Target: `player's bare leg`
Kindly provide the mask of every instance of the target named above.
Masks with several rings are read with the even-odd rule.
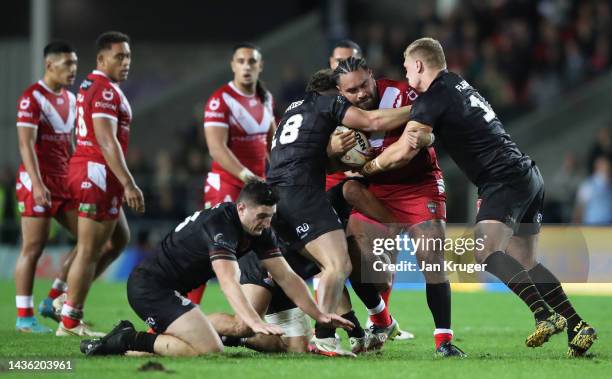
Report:
[[[83,306],[96,272],[96,268],[100,258],[102,248],[113,233],[118,220],[98,221],[83,217],[79,217],[78,222],[77,253],[71,265],[68,277],[68,297],[62,308],[62,320],[55,335],[65,335],[86,333],[85,329],[81,322],[83,315]]]
[[[501,222],[493,220],[485,220],[477,223],[475,229],[475,238],[483,240],[483,249],[475,251],[476,262],[486,264],[485,270],[497,277],[529,307],[533,314],[536,322],[536,330],[526,338],[526,346],[531,347],[537,347],[542,345],[553,335],[563,331],[566,325],[565,318],[553,311],[544,300],[527,272],[522,265],[506,252],[513,234],[513,230]]]
[[[109,240],[104,245],[100,254],[100,258],[98,261],[95,272],[95,278],[97,278],[109,267],[112,262],[118,258],[125,249],[130,239],[130,232],[127,220],[123,209],[121,209],[118,217],[116,226]]]
[[[253,335],[253,332],[242,319],[235,315],[223,313],[213,313],[208,316],[208,320],[216,331],[222,338],[226,336],[233,337],[249,337]],[[251,284],[243,284],[240,286],[251,303],[256,312],[263,318],[268,308],[272,296],[269,290],[257,285]],[[233,343],[227,346],[234,346]]]
[[[416,252],[416,257],[419,267],[430,267],[435,269],[422,271],[425,278],[427,303],[433,318],[435,327],[434,334],[434,339],[436,350],[436,355],[443,357],[450,357],[454,356],[465,357],[464,353],[451,343],[453,336],[453,332],[451,328],[451,290],[444,267],[444,253],[445,223],[441,220],[430,220],[415,225],[408,229],[411,238],[423,240]],[[434,243],[424,243],[427,241],[434,241]]]
[[[318,302],[320,309],[324,312],[334,312],[338,306],[345,282],[351,272],[352,268],[346,245],[346,237],[343,230],[339,229],[324,234],[307,243],[302,253],[308,258],[316,262],[321,269],[321,275],[318,290]],[[316,331],[315,336],[312,341],[314,347],[313,351],[321,354],[335,356],[348,354],[340,348],[339,342],[335,337],[335,329],[327,328],[317,324],[315,327]],[[353,355],[351,352],[347,355]]]
[[[48,238],[50,223],[50,218],[22,217],[21,221],[22,239],[22,247],[16,264],[15,273],[16,298],[17,314],[16,329],[19,331],[39,333],[47,333],[51,331],[49,328],[39,324],[34,316],[33,305],[33,290],[34,276],[37,263],[42,253]]]
[[[208,320],[199,308],[193,308],[182,315],[169,325],[167,329],[161,334],[142,332],[137,332],[130,321],[121,321],[111,332],[99,339],[83,340],[80,347],[82,352],[89,356],[96,355],[123,355],[130,351],[134,355],[141,355],[136,352],[145,353],[154,353],[162,356],[183,357],[191,357],[210,353],[223,352],[223,346],[219,337]]]
[[[563,316],[567,321],[568,349],[567,353],[569,357],[575,357],[584,356],[597,338],[597,333],[576,311],[564,291],[559,279],[536,259],[536,252],[539,234],[531,235],[518,235],[511,238],[509,245],[507,249],[507,253],[516,259],[528,272],[532,280],[545,301],[553,310]]]

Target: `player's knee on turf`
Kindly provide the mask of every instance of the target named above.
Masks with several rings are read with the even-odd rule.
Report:
[[[299,337],[293,337],[283,338],[283,341],[286,346],[286,351],[293,353],[305,353],[309,352],[308,346],[309,344],[309,336],[301,336]]]

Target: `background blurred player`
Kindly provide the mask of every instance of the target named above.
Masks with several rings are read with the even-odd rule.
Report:
[[[259,77],[263,69],[263,61],[260,49],[255,44],[243,43],[234,47],[230,65],[234,75],[233,80],[217,89],[207,101],[204,112],[204,130],[207,146],[213,161],[212,170],[208,173],[204,188],[204,207],[208,208],[224,201],[235,201],[245,182],[250,179],[264,177],[265,161],[269,148],[268,143],[274,131],[275,125],[272,94],[266,90]],[[189,293],[188,298],[196,304],[200,303],[204,290],[204,286]]]
[[[214,208],[194,213],[167,235],[155,251],[132,272],[128,281],[128,300],[135,311],[156,333],[136,332],[132,324],[124,320],[104,338],[97,340],[84,340],[81,345],[81,350],[88,355],[122,354],[129,350],[176,356],[191,356],[223,351],[223,344],[210,322],[201,310],[187,299],[180,295],[216,276],[223,292],[231,306],[252,332],[268,335],[283,335],[283,328],[265,323],[254,309],[239,283],[238,258],[252,251],[293,301],[309,315],[319,322],[350,329],[352,324],[337,315],[322,313],[314,302],[305,283],[290,267],[282,256],[276,237],[270,227],[271,220],[276,210],[277,196],[268,184],[254,180],[246,184],[235,203],[231,202],[220,204]]]
[[[17,313],[16,330],[24,332],[51,332],[52,330],[38,323],[33,312],[33,283],[37,263],[47,242],[52,218],[56,219],[59,223],[76,236],[76,215],[70,204],[70,194],[65,184],[68,176],[68,164],[72,150],[72,134],[76,116],[76,96],[64,88],[74,84],[77,68],[77,56],[73,47],[62,41],[49,43],[44,49],[45,70],[43,78],[26,89],[19,99],[17,121],[20,154],[22,161],[18,171],[16,196],[21,217],[22,247],[15,269],[16,299]],[[51,308],[50,301],[58,296],[64,291],[65,281],[56,279],[48,296],[41,304],[41,309]]]
[[[137,212],[144,212],[143,194],[136,184],[125,162],[132,116],[130,104],[117,83],[127,79],[131,60],[130,40],[127,35],[117,32],[105,32],[97,38],[97,68],[82,82],[77,99],[77,144],[75,152],[70,161],[69,184],[73,200],[78,203],[78,226],[77,251],[68,275],[68,297],[61,310],[62,319],[55,335],[97,335],[81,323],[84,303],[99,262],[104,244],[110,240],[115,251],[122,251],[129,240],[129,229],[122,208],[123,200]]]
[[[486,263],[486,271],[497,277],[530,308],[536,323],[535,331],[525,339],[528,347],[542,346],[553,335],[562,331],[568,324],[568,356],[583,356],[597,337],[595,330],[579,316],[566,296],[558,279],[536,260],[536,247],[540,230],[544,195],[543,179],[534,161],[521,152],[505,131],[502,124],[491,107],[481,95],[461,77],[447,70],[443,48],[436,39],[422,37],[406,47],[404,64],[409,84],[422,93],[414,102],[410,121],[403,136],[365,168],[371,172],[400,167],[409,160],[408,151],[419,131],[434,132],[445,149],[478,190],[480,200],[475,229],[475,238],[481,238],[485,241],[483,249],[475,251],[476,262]],[[395,159],[403,154],[407,160]]]

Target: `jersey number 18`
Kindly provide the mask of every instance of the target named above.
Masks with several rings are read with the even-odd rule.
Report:
[[[275,133],[273,138],[271,150],[275,148],[277,141],[281,144],[288,144],[294,142],[298,138],[299,130],[302,124],[303,118],[302,114],[295,114],[287,119],[284,124],[279,127]],[[276,133],[282,129],[277,139]]]

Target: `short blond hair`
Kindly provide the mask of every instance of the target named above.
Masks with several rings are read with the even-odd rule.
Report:
[[[446,69],[447,66],[443,49],[439,41],[429,37],[425,37],[413,41],[406,49],[404,53],[404,57],[408,56],[417,57],[429,68],[440,69]]]

